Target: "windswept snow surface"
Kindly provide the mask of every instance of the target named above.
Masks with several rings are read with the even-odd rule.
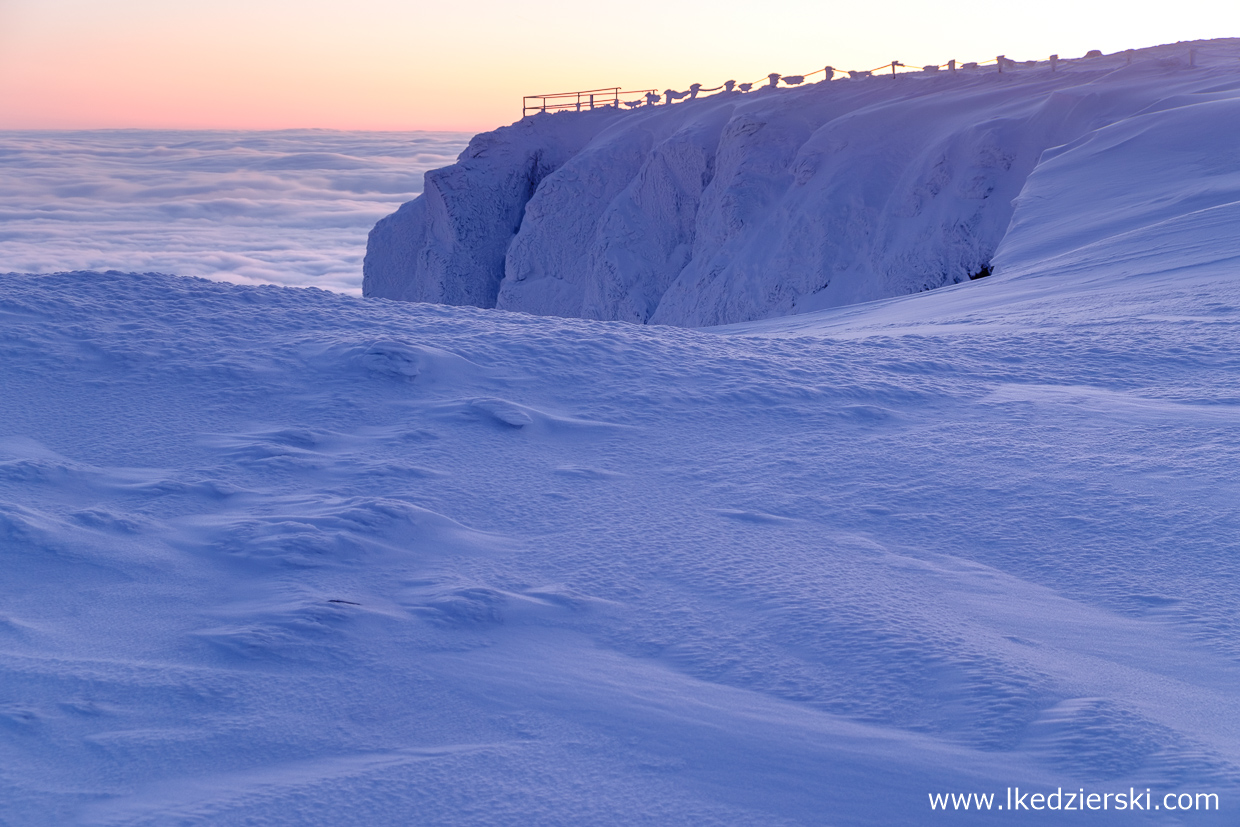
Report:
[[[766,824],[892,825],[1013,823],[1234,824],[1240,800],[1240,392],[1240,159],[1235,148],[1240,100],[1222,90],[1149,110],[1045,155],[1024,186],[992,277],[917,295],[710,331],[543,317],[149,275],[84,273],[0,277],[0,820],[12,825],[279,824]],[[1007,788],[1106,794],[1109,809],[1086,813],[935,812],[930,795],[980,793],[1005,808]],[[1169,813],[1161,804],[1217,794],[1218,812]],[[1116,794],[1146,791],[1159,810],[1115,811]]]
[[[989,277],[914,295],[707,330],[548,317],[118,272],[0,276],[0,820],[5,825],[458,824],[561,825],[1235,824],[1240,798],[1240,341],[1240,74],[1145,67],[1144,82],[1199,84],[1043,153],[1023,180]],[[1010,812],[1007,788],[1106,794],[1105,812]],[[932,811],[932,794],[994,794],[989,812]],[[1162,807],[1214,794],[1220,810],[1179,813]],[[1149,809],[1115,811],[1116,796],[1149,791]]]
[[[451,162],[470,137],[460,133],[390,133],[295,130],[266,132],[108,130],[0,132],[0,269],[30,272],[89,269],[151,270],[237,282],[319,287],[359,295],[366,233],[376,220],[422,189],[422,172]]]
[[[1048,152],[1124,122],[1137,131],[1151,110],[1182,109],[1185,130],[1206,130],[1228,143],[1199,102],[1235,98],[1240,81],[1240,39],[1166,45],[1103,57],[1020,66],[836,80],[787,89],[724,93],[682,103],[637,109],[538,114],[474,139],[457,165],[428,173],[425,193],[376,225],[368,243],[364,288],[367,296],[491,307],[540,314],[697,327],[776,317],[922,291],[968,280],[990,269],[1029,176]],[[1122,175],[1111,186],[1135,184]]]

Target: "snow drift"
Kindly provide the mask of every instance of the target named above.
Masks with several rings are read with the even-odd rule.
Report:
[[[1213,112],[1196,104],[1235,94],[1240,41],[1197,43],[1194,67],[1185,43],[1121,55],[997,72],[993,68],[832,81],[796,88],[724,93],[670,106],[537,115],[475,138],[452,167],[427,173],[424,194],[377,224],[369,237],[363,287],[365,296],[506,309],[538,314],[696,327],[767,318],[923,291],[988,274],[1032,174],[1065,148],[1156,110],[1179,109],[1182,130],[1211,132]],[[1101,157],[1113,157],[1118,197],[1140,196],[1142,182],[1124,174],[1126,143],[1114,140]]]

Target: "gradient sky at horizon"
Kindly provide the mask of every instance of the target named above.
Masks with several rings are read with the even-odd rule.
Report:
[[[622,7],[542,0],[520,3],[480,0],[464,5],[379,0],[0,0],[0,129],[150,128],[269,129],[287,128],[485,130],[517,119],[523,94],[615,86],[664,89],[760,79],[770,72],[804,73],[824,66],[868,69],[896,58],[910,65],[987,59],[1001,53],[1018,59],[1079,56],[1093,47],[1108,52],[1194,39],[1240,36],[1240,4],[1214,0],[1177,2],[1057,0],[1007,5],[890,0],[886,3],[841,4],[788,0],[769,12],[752,3],[631,0]]]

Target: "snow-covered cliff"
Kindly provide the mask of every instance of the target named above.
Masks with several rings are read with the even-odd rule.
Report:
[[[993,68],[832,81],[795,88],[726,93],[668,106],[536,115],[474,139],[455,165],[427,174],[424,194],[378,224],[369,237],[363,292],[368,296],[507,309],[539,314],[697,327],[767,318],[927,290],[1021,263],[1040,244],[1027,241],[1000,254],[1018,203],[1063,228],[1079,227],[1075,244],[1093,243],[1107,222],[1071,211],[1070,193],[1049,210],[1025,191],[1034,171],[1081,144],[1112,168],[1115,207],[1143,200],[1144,181],[1123,171],[1144,162],[1131,141],[1098,137],[1143,129],[1141,117],[1153,111],[1182,110],[1176,129],[1222,134],[1212,113],[1196,104],[1237,98],[1240,40],[1195,44],[1179,44],[1112,56],[997,72]],[[1204,168],[1191,165],[1169,174],[1182,180],[1201,176]]]

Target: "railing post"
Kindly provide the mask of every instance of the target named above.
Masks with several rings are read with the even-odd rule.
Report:
[[[594,109],[594,93],[589,95],[588,103],[589,109],[592,110]]]
[[[956,61],[957,60],[953,59],[948,61],[948,68],[951,73],[956,73]]]
[[[1049,58],[1052,73],[1056,71],[1058,60],[1059,62],[1059,56],[1056,54],[1052,54]]]
[[[998,72],[1001,73],[1003,72],[1003,66],[1005,59],[1006,59],[1004,55],[998,55],[996,60],[998,68]]]

